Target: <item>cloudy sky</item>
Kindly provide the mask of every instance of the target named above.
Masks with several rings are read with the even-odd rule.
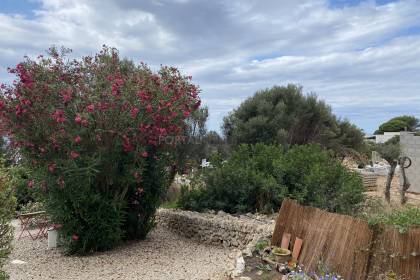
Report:
[[[195,82],[200,85],[202,99],[210,108],[209,129],[219,130],[224,116],[257,90],[277,85],[297,83],[303,86],[305,92],[314,92],[331,105],[338,116],[349,119],[369,133],[376,129],[380,123],[396,115],[409,114],[420,117],[420,0],[395,1],[385,0],[367,1],[349,0],[185,0],[0,0],[0,82],[10,82],[12,77],[7,74],[6,68],[19,62],[24,55],[37,55],[52,45],[71,47],[76,56],[94,54],[104,44],[118,48],[123,56],[146,62],[155,68],[161,64],[177,66],[186,74],[192,75]]]

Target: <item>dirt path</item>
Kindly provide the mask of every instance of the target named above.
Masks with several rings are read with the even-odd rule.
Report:
[[[397,174],[393,179],[391,186],[391,204],[396,207],[400,206],[400,200],[399,181],[399,177]],[[384,193],[387,179],[387,176],[379,176],[378,179],[377,183],[377,187],[375,191],[370,191],[366,193],[370,196],[379,197],[384,197]],[[417,194],[408,192],[406,195],[408,199],[408,203],[411,204],[415,205],[420,207],[420,194]]]

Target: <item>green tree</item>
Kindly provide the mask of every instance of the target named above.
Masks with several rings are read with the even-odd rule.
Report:
[[[205,158],[209,158],[215,153],[219,153],[222,157],[226,157],[229,151],[228,148],[226,141],[215,131],[210,131],[205,135],[204,139],[205,147]]]
[[[205,158],[205,143],[204,139],[207,133],[206,122],[209,116],[207,107],[202,107],[192,113],[186,121],[186,128],[183,133],[182,137],[171,138],[167,140],[175,142],[174,164],[171,171],[171,179],[175,176],[176,172],[185,170],[188,164],[193,164],[197,165],[202,160],[200,159]]]
[[[380,125],[378,130],[374,132],[376,133],[374,134],[382,134],[385,132],[398,132],[408,130],[406,131],[411,131],[413,132],[418,130],[420,125],[419,119],[413,116],[403,115],[405,116],[399,116],[391,119],[384,123]]]
[[[252,144],[261,142],[266,144],[299,145],[313,143],[317,143],[326,148],[332,149],[339,154],[344,155],[353,151],[360,151],[364,144],[362,131],[345,120],[339,120],[332,112],[330,107],[324,102],[318,99],[315,94],[304,95],[300,86],[290,84],[285,87],[275,87],[257,92],[254,96],[246,100],[235,110],[224,119],[223,131],[229,144],[235,147],[241,143]]]

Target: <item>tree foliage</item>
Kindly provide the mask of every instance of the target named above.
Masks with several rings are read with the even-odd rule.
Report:
[[[340,154],[345,154],[352,151],[360,151],[363,147],[363,134],[361,130],[347,121],[339,120],[332,112],[330,107],[313,94],[303,95],[301,87],[290,84],[285,87],[276,86],[270,89],[259,91],[252,97],[243,102],[240,106],[226,117],[223,124],[223,131],[229,143],[234,146],[242,143],[251,144],[260,143],[290,145],[300,145],[312,143],[316,143],[326,148],[331,149]]]
[[[405,130],[413,132],[418,130],[420,125],[419,119],[413,116],[409,116],[405,115],[403,116],[399,116],[391,119],[384,123],[380,125],[378,130],[374,133],[377,134],[382,134],[385,132],[396,132],[405,131]]]
[[[174,176],[177,171],[181,172],[186,169],[189,164],[198,164],[206,155],[205,149],[206,144],[204,140],[207,132],[206,123],[208,116],[208,107],[203,107],[198,109],[189,116],[186,120],[186,128],[183,133],[183,135],[178,137],[174,139],[169,139],[169,141],[174,141],[175,147],[174,159],[175,165],[172,170],[172,176]]]

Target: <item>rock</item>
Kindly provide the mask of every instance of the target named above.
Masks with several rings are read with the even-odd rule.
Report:
[[[9,263],[16,265],[20,265],[27,264],[27,262],[20,260],[17,259],[13,260]]]
[[[217,212],[217,215],[222,216],[228,215],[223,211],[221,210]]]
[[[232,273],[232,277],[237,277],[244,272],[245,268],[245,261],[242,255],[236,259],[236,262],[234,271]]]

